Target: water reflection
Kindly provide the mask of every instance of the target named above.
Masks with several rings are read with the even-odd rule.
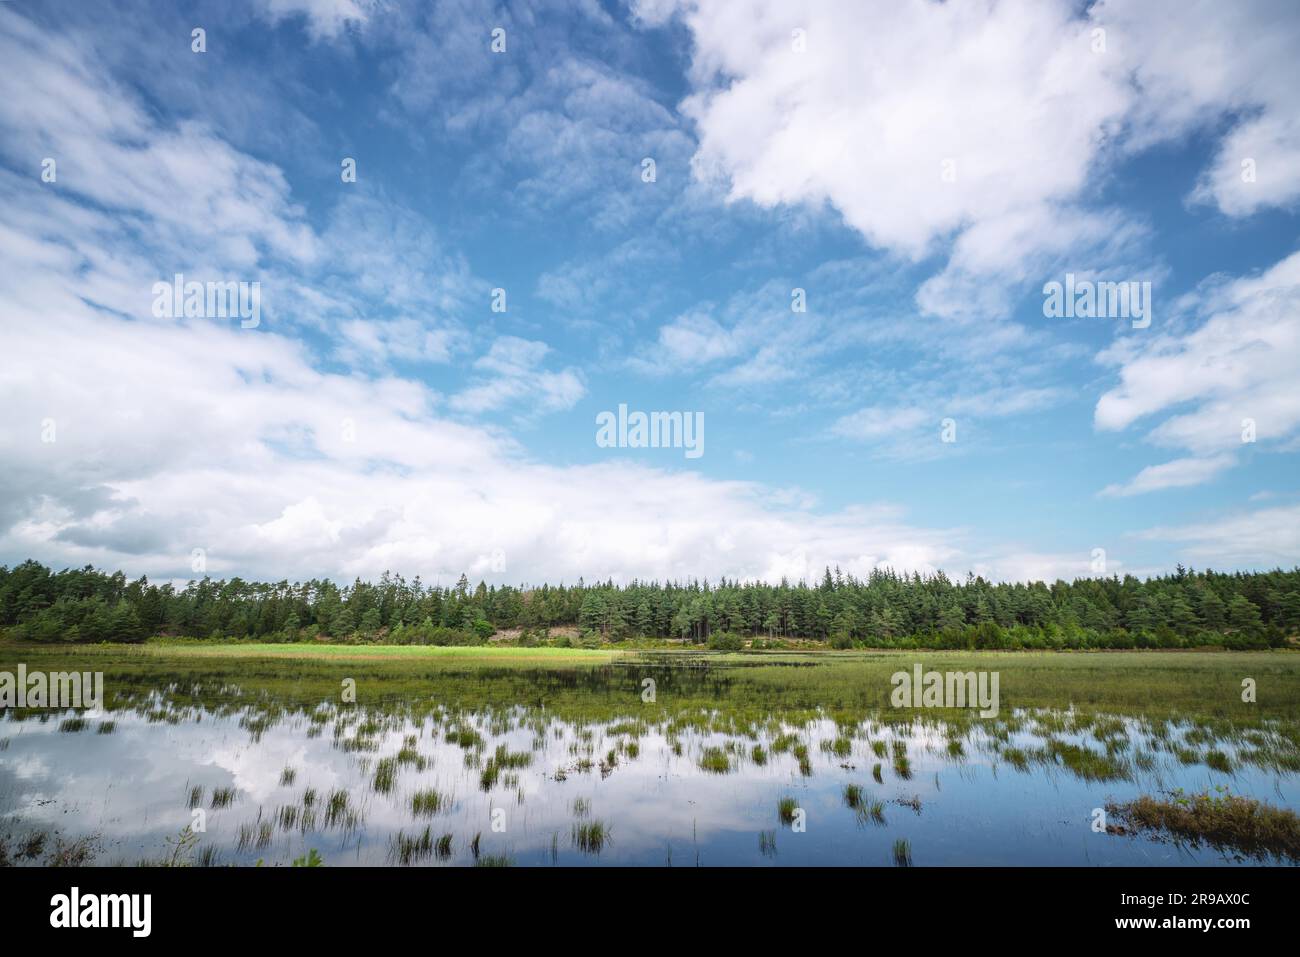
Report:
[[[296,695],[196,673],[161,682],[156,674],[119,687],[104,709],[76,713],[6,713],[0,723],[0,811],[11,834],[48,828],[70,839],[94,834],[96,864],[157,863],[200,808],[206,828],[184,860],[206,864],[287,864],[315,849],[326,864],[515,865],[890,865],[901,839],[916,865],[1206,864],[1232,861],[1230,853],[1094,832],[1093,811],[1107,802],[1182,788],[1191,793],[1220,785],[1285,807],[1298,808],[1293,723],[1263,720],[1250,723],[1065,709],[1013,708],[988,721],[947,712],[905,713],[886,708],[828,709],[804,701],[722,707],[727,677],[707,670],[666,676],[657,705],[641,708],[635,677],[608,671],[456,675],[458,696],[414,694],[405,686],[352,705],[304,687]]]

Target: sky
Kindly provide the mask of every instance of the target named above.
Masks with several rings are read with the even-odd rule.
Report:
[[[431,583],[661,579],[818,579],[827,565],[863,577],[875,568],[1016,580],[1296,566],[1300,553],[1300,7],[1289,0],[948,1],[594,0],[518,3],[340,0],[86,4],[11,0],[0,5],[0,561],[98,567],[154,578],[367,579],[388,570]],[[599,442],[598,420],[621,407],[703,423],[696,449]],[[1068,280],[1148,293],[1146,317],[1050,315],[1045,288]],[[178,274],[183,282],[244,284],[257,315],[188,315],[158,302]]]

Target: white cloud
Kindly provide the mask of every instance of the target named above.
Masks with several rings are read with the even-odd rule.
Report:
[[[1194,327],[1183,332],[1175,322],[1168,333],[1126,336],[1098,357],[1100,362],[1117,368],[1118,383],[1099,398],[1094,414],[1096,428],[1116,432],[1163,413],[1169,416],[1149,430],[1147,438],[1157,446],[1184,450],[1192,456],[1149,468],[1129,483],[1107,487],[1106,494],[1130,494],[1160,488],[1200,484],[1230,467],[1244,447],[1243,439],[1252,434],[1259,449],[1280,448],[1300,436],[1300,253],[1294,253],[1258,276],[1211,282],[1181,303]]]
[[[1123,497],[1170,488],[1188,487],[1204,483],[1235,464],[1235,457],[1223,454],[1204,458],[1187,457],[1144,468],[1130,482],[1109,484],[1100,494],[1106,497]]]
[[[527,415],[568,410],[584,395],[586,390],[577,371],[571,367],[558,372],[549,372],[539,367],[550,350],[545,343],[512,336],[501,336],[494,341],[487,354],[475,361],[475,369],[488,374],[487,380],[474,385],[450,399],[451,408],[470,413],[480,413],[498,410],[515,403],[525,403]]]
[[[1187,559],[1221,568],[1239,568],[1294,567],[1300,550],[1300,506],[1290,505],[1239,513],[1210,521],[1153,528],[1140,533],[1139,537],[1147,540],[1176,543]]]
[[[158,127],[134,97],[94,70],[100,59],[84,42],[45,33],[12,11],[0,9],[0,49],[4,50],[6,69],[0,72],[0,152],[18,168],[36,171],[44,156],[56,160],[57,179],[46,191],[72,194],[107,210],[147,217],[154,244],[171,248],[176,262],[249,269],[264,255],[295,263],[309,263],[317,253],[315,236],[292,201],[281,170],[236,150],[199,123],[186,120],[171,128]]]
[[[1054,205],[1077,196],[1106,137],[1116,131],[1128,104],[1128,92],[1105,58],[1091,51],[1088,22],[1075,17],[1068,3],[880,3],[828,0],[794,10],[776,0],[685,4],[681,14],[695,41],[692,76],[698,90],[682,106],[698,125],[700,145],[694,161],[699,175],[726,180],[732,196],[770,206],[780,203],[830,203],[874,245],[920,258],[938,238],[1007,217],[1045,219]],[[794,28],[806,30],[807,50],[792,50]]]
[[[1297,83],[1295,53],[1300,47],[1300,19],[1291,0],[1244,0],[1228,4],[1212,0],[1102,0],[1090,12],[1093,19],[1107,28],[1108,47],[1132,74],[1133,93],[1127,147],[1135,150],[1197,130],[1214,131],[1224,120],[1228,128],[1215,157],[1190,198],[1213,203],[1228,216],[1245,216],[1265,206],[1287,206],[1300,197],[1300,123],[1295,94]],[[1242,180],[1241,160],[1256,159],[1258,176],[1254,183]]]
[[[1101,270],[1134,253],[1143,229],[1115,212],[1080,208],[1097,195],[1098,176],[1115,157],[1228,120],[1228,133],[1191,199],[1212,201],[1230,215],[1245,215],[1267,205],[1288,205],[1300,194],[1300,120],[1295,107],[1295,51],[1300,45],[1300,22],[1287,0],[1236,3],[1106,0],[1087,10],[1071,0],[937,3],[926,0],[818,0],[795,9],[779,0],[657,0],[634,7],[640,23],[659,26],[675,13],[692,32],[692,92],[681,107],[696,123],[700,143],[693,162],[697,176],[724,185],[730,197],[769,207],[781,204],[830,205],[874,246],[917,259],[954,240],[948,267],[920,289],[920,305],[943,316],[1001,315],[1010,303],[1010,289],[1068,255],[1077,272]],[[1243,183],[1239,161],[1248,156],[1258,161],[1258,182]],[[806,50],[794,49],[794,30],[805,31]]]
[[[374,10],[380,6],[378,0],[256,0],[260,11],[271,23],[276,24],[283,20],[301,17],[309,34],[313,39],[336,38],[350,23],[359,26],[365,24]]]

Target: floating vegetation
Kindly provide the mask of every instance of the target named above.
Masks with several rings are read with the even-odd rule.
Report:
[[[1029,757],[1025,751],[1016,747],[1006,747],[1001,752],[1002,756],[1012,767],[1021,772],[1028,772],[1029,768]]]
[[[450,798],[433,789],[424,789],[416,792],[412,797],[412,813],[417,816],[431,816],[449,808],[451,804]]]
[[[792,752],[798,763],[801,775],[806,777],[811,776],[812,772],[808,749],[806,745],[801,742],[793,746]]]
[[[397,762],[395,758],[390,757],[381,759],[376,765],[375,775],[372,784],[373,789],[378,793],[387,794],[391,793],[396,780]]]
[[[1219,750],[1211,750],[1205,754],[1204,763],[1213,770],[1228,774],[1233,773],[1233,765],[1230,758],[1223,752]]]
[[[771,744],[771,749],[774,754],[782,754],[790,751],[793,746],[798,743],[798,739],[796,735],[785,733],[773,740]]]
[[[894,842],[892,851],[894,864],[900,867],[908,867],[912,866],[911,848],[909,842],[904,839],[899,839]]]
[[[782,823],[788,826],[794,822],[796,814],[799,810],[798,804],[795,798],[791,796],[783,796],[778,803],[778,814]]]
[[[445,740],[449,743],[454,743],[463,749],[470,750],[482,749],[484,743],[480,734],[474,728],[458,727],[447,731]]]
[[[843,799],[846,806],[853,810],[858,821],[863,822],[869,821],[875,824],[884,824],[884,806],[881,801],[868,798],[863,788],[856,784],[847,784],[843,792]]]
[[[331,792],[326,800],[325,815],[324,819],[326,827],[339,827],[346,831],[351,830],[359,821],[358,813],[350,806],[349,796],[347,791],[339,789]]]
[[[730,760],[726,752],[720,748],[711,746],[704,749],[699,760],[699,766],[704,770],[712,773],[725,774],[731,770]]]
[[[1127,779],[1130,775],[1126,764],[1107,755],[1101,754],[1089,748],[1062,742],[1056,739],[1049,739],[1044,752],[1047,759],[1060,764],[1082,779],[1088,781],[1110,781]]]
[[[489,791],[497,784],[503,769],[515,769],[529,766],[533,758],[532,754],[527,752],[510,752],[504,744],[498,747],[492,756],[490,756],[484,765],[480,777],[480,785],[483,791]],[[511,780],[517,785],[518,777],[506,781],[507,787],[511,787]],[[612,749],[609,756],[616,761]]]
[[[1171,792],[1168,801],[1145,795],[1129,803],[1107,803],[1106,810],[1118,823],[1107,824],[1108,833],[1148,832],[1196,847],[1206,844],[1220,851],[1258,859],[1274,858],[1300,863],[1300,818],[1290,809],[1278,808],[1256,799],[1230,794],[1221,786],[1214,791],[1187,795],[1181,789]]]
[[[286,866],[314,842],[325,852],[363,864],[382,863],[390,840],[394,863],[404,856],[393,836],[405,824],[406,860],[436,859],[441,837],[455,835],[448,862],[490,861],[508,852],[525,864],[562,863],[580,853],[564,844],[564,830],[595,823],[592,772],[646,772],[601,794],[604,829],[630,812],[646,784],[656,800],[682,800],[676,811],[718,796],[752,808],[750,794],[779,817],[754,824],[762,857],[775,856],[776,832],[819,810],[817,863],[859,863],[865,835],[853,835],[854,825],[878,825],[904,823],[903,807],[921,814],[920,792],[961,794],[939,821],[930,814],[909,829],[916,838],[954,824],[955,839],[926,844],[925,864],[968,860],[959,827],[979,821],[998,829],[1051,824],[1053,811],[1029,799],[1039,785],[1056,786],[1062,772],[1085,781],[1139,780],[1143,786],[1122,797],[1235,779],[1243,793],[1284,795],[1270,799],[1296,811],[1293,775],[1300,774],[1300,661],[1282,652],[1250,658],[1272,689],[1268,702],[1238,709],[1234,690],[1244,655],[1047,655],[998,652],[1008,709],[981,721],[969,713],[899,710],[888,707],[888,678],[900,654],[848,652],[831,656],[772,649],[725,656],[638,647],[633,638],[612,665],[589,669],[530,660],[527,667],[498,667],[513,648],[411,649],[381,646],[154,644],[125,649],[84,646],[29,651],[49,668],[111,664],[115,677],[107,712],[88,719],[84,732],[116,725],[113,748],[76,748],[74,739],[61,739],[74,765],[94,757],[115,773],[176,725],[186,725],[187,755],[242,750],[270,779],[214,789],[224,761],[177,762],[144,786],[155,803],[226,809],[190,862],[249,863],[265,851],[266,862]],[[713,863],[755,863],[753,842],[704,814],[683,839],[676,819],[649,822],[646,841],[619,840],[619,864],[659,863],[684,856]],[[15,709],[0,716],[0,749],[39,755],[74,711]],[[82,796],[68,783],[47,795],[76,827],[123,819],[121,787]],[[538,805],[533,824],[503,846],[472,841],[478,809],[526,801]],[[1220,856],[1207,836],[1199,853],[1174,828],[1111,816],[1114,827],[1184,844],[1189,863],[1215,863]],[[114,839],[117,861],[161,862],[143,821]],[[357,670],[372,680],[363,705],[337,705],[338,676]],[[1131,865],[1146,854],[1140,843],[1110,840],[1092,863]],[[637,701],[630,675],[660,673],[661,703]],[[927,649],[942,669],[989,658]],[[11,862],[45,861],[57,841],[53,832],[35,858],[16,858],[14,839],[6,835]],[[893,840],[882,832],[866,852],[882,864]],[[1081,863],[1079,849],[1056,845],[1055,863]],[[1009,801],[1015,814],[986,815],[981,801]],[[1034,778],[1032,790],[1007,781],[1011,769]],[[781,859],[789,864],[809,848],[796,840]],[[248,799],[280,781],[263,808]],[[26,840],[32,821],[4,822]],[[264,666],[275,655],[294,661],[293,669]],[[422,829],[436,821],[452,834],[430,831],[426,847]],[[317,746],[300,747],[312,731],[325,732]],[[364,822],[371,801],[386,812]],[[369,823],[368,834],[353,840],[348,833]],[[416,774],[436,764],[445,776]],[[329,830],[328,847],[313,838]]]
[[[427,858],[433,854],[434,846],[434,839],[430,827],[425,827],[423,831],[415,835],[408,836],[404,831],[399,830],[389,841],[390,859],[401,865],[406,866]]]
[[[571,838],[573,846],[584,853],[599,855],[609,840],[609,830],[605,824],[597,819],[573,824],[571,831]]]
[[[919,795],[914,795],[910,798],[902,797],[895,799],[894,803],[900,806],[908,808],[918,815],[920,815],[922,810],[922,802]]]
[[[286,805],[278,808],[274,817],[276,825],[281,829],[286,831],[293,830],[297,825],[299,821],[301,812],[299,807],[295,805]]]

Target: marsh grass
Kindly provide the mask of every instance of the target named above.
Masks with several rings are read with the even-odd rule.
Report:
[[[1144,795],[1129,803],[1107,803],[1106,810],[1121,826],[1110,824],[1107,829],[1110,833],[1125,833],[1124,827],[1140,832],[1153,832],[1159,836],[1185,842],[1196,848],[1205,843],[1216,849],[1258,859],[1274,858],[1300,863],[1300,818],[1290,809],[1278,808],[1256,799],[1229,794],[1221,787],[1213,793],[1207,791],[1191,795],[1175,790],[1167,801]]]
[[[450,798],[434,789],[423,789],[414,793],[411,800],[412,812],[415,816],[431,816],[451,807],[451,802]]]
[[[571,843],[580,851],[588,854],[599,855],[610,840],[609,827],[597,819],[573,824],[571,831]]]
[[[430,857],[434,850],[434,840],[431,828],[426,826],[422,832],[409,836],[400,829],[390,840],[389,847],[390,859],[400,865],[407,866]]]
[[[285,654],[250,654],[246,645],[226,656],[207,646],[201,655],[161,648],[78,647],[25,649],[63,671],[82,658],[93,671],[110,666],[115,678],[106,708],[137,721],[122,724],[118,733],[134,732],[139,721],[170,725],[206,720],[239,722],[248,745],[275,734],[333,731],[322,743],[346,754],[358,778],[345,780],[342,808],[323,798],[319,812],[328,827],[355,828],[369,791],[406,791],[397,780],[401,768],[427,766],[415,745],[432,740],[438,759],[464,751],[465,768],[520,797],[520,768],[534,756],[496,745],[503,735],[522,732],[548,766],[547,743],[573,754],[553,779],[591,772],[598,753],[602,775],[639,757],[647,735],[659,735],[674,755],[699,756],[699,761],[672,762],[672,773],[691,776],[777,765],[766,778],[786,777],[792,769],[776,757],[791,752],[803,776],[814,774],[810,752],[846,757],[857,751],[876,758],[870,779],[883,786],[883,766],[891,765],[901,780],[913,775],[908,745],[929,775],[939,756],[991,755],[1024,773],[1053,776],[1053,767],[1086,782],[1129,780],[1138,772],[1155,774],[1155,788],[1203,769],[1250,778],[1256,768],[1282,775],[1300,773],[1300,654],[998,654],[1004,708],[996,720],[888,709],[888,675],[899,666],[896,653],[847,654],[646,655],[582,669],[558,659],[534,667],[495,668],[495,658],[394,655],[354,647],[349,655],[295,653],[291,670]],[[1269,703],[1237,708],[1238,676],[1247,664],[1272,682]],[[646,707],[629,690],[647,667],[674,690],[669,703]],[[340,674],[365,678],[373,704],[344,708],[333,704]],[[966,670],[989,662],[988,655],[915,652],[939,670]],[[213,809],[246,801],[232,786],[210,792]],[[14,714],[5,719],[58,726],[60,714]],[[309,788],[297,810],[297,827],[304,828],[317,794]],[[937,761],[936,786],[964,770]],[[870,819],[872,804],[863,790],[853,811]],[[394,756],[381,758],[377,752],[389,740],[403,742]],[[816,775],[835,774],[824,757],[817,762]],[[270,805],[268,820],[282,827],[282,811]],[[248,834],[248,846],[258,845],[261,819]],[[190,790],[180,782],[165,797]]]
[[[727,754],[722,748],[711,746],[705,748],[701,754],[699,761],[700,768],[708,772],[718,774],[725,774],[731,771],[731,763]]]
[[[807,777],[812,776],[812,769],[807,745],[801,742],[794,745],[792,752],[798,763],[799,769],[802,776]]]
[[[373,790],[379,793],[390,794],[395,784],[397,768],[397,762],[395,758],[389,757],[381,759],[377,764],[372,784]]]
[[[1084,781],[1108,781],[1127,780],[1131,776],[1127,763],[1105,754],[1098,753],[1090,748],[1061,741],[1053,738],[1048,740],[1043,752],[1046,762],[1061,764]]]
[[[793,824],[798,809],[798,804],[795,798],[791,796],[782,796],[778,802],[778,815],[780,820],[783,824],[788,826]]]
[[[894,842],[892,850],[893,860],[895,865],[901,867],[908,867],[912,866],[911,848],[909,842],[904,839],[899,839]]]

